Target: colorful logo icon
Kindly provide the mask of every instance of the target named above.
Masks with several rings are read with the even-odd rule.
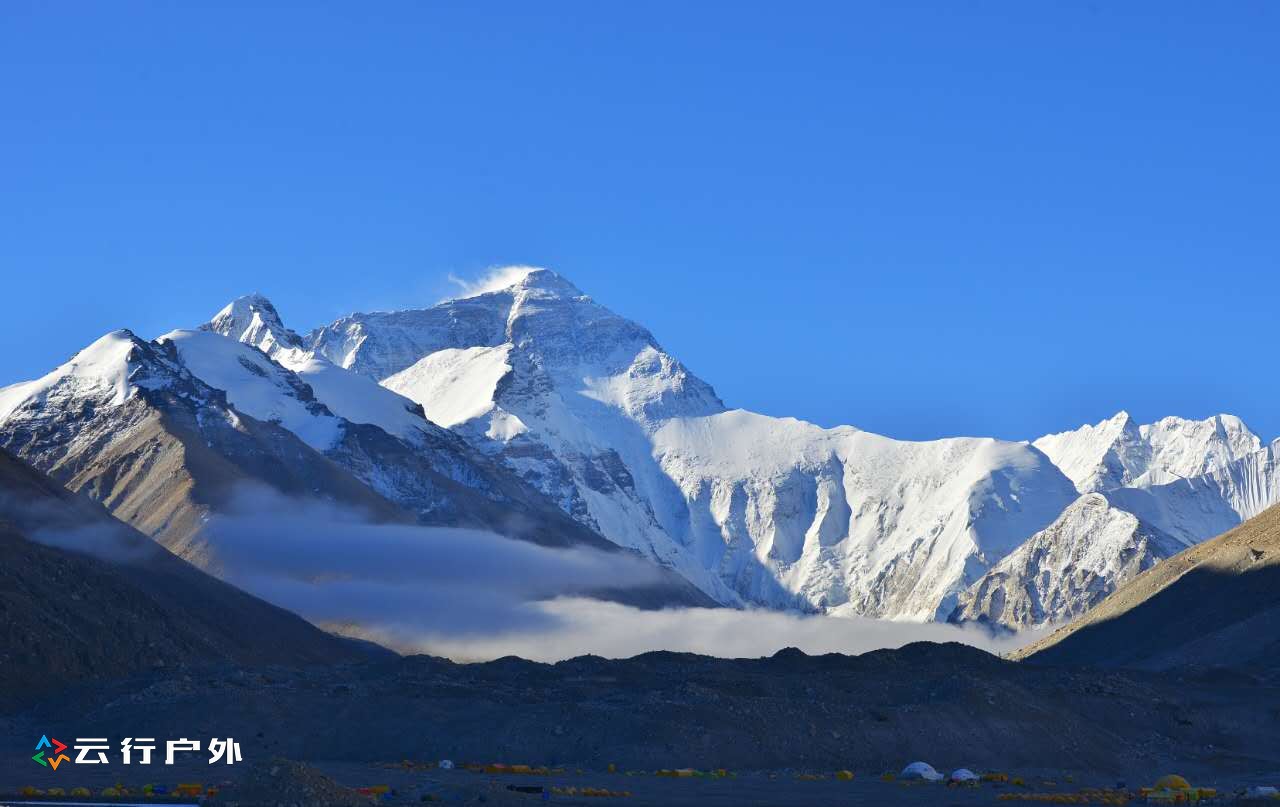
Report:
[[[51,740],[46,736],[42,736],[36,747],[37,753],[31,758],[41,765],[56,770],[59,764],[71,759],[62,752],[68,747],[55,739]],[[44,749],[50,749],[51,757],[46,760]]]

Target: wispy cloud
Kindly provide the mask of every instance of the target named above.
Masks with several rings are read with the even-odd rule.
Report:
[[[657,569],[633,554],[584,548],[554,549],[480,530],[368,523],[358,514],[328,503],[287,499],[257,488],[244,488],[236,497],[229,514],[213,517],[202,533],[212,557],[211,568],[230,582],[319,623],[372,627],[409,638],[426,633],[450,635],[487,635],[515,628],[549,627],[557,621],[556,615],[525,608],[526,604],[608,588],[618,591],[662,582]]]
[[[8,521],[14,524],[28,537],[36,542],[61,549],[89,555],[113,563],[127,564],[147,562],[163,551],[155,543],[121,523],[105,517],[93,518],[84,511],[62,501],[50,499],[25,500],[13,495],[0,492],[0,521]]]
[[[458,276],[452,273],[448,274],[448,280],[459,288],[459,293],[445,299],[461,299],[473,297],[507,288],[523,279],[532,272],[536,271],[538,267],[516,265],[494,268],[478,278],[469,280]]]

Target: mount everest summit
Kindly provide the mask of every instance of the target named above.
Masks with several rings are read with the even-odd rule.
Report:
[[[550,270],[509,270],[509,282],[421,310],[353,314],[303,336],[287,328],[270,302],[257,294],[235,300],[197,330],[176,331],[149,342],[124,331],[107,335],[41,379],[0,388],[0,446],[108,507],[119,517],[196,563],[203,557],[200,527],[246,478],[290,494],[323,496],[383,519],[480,526],[549,544],[619,547],[644,555],[693,586],[672,585],[662,603],[714,603],[915,620],[979,620],[1020,629],[1073,618],[1158,561],[1234,526],[1280,500],[1276,452],[1233,416],[1136,424],[1125,412],[1099,424],[1020,443],[975,437],[913,442],[732,409],[640,325],[617,316]]]

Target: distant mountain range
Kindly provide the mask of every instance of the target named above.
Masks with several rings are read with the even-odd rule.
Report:
[[[1138,425],[1124,412],[1102,423],[1025,442],[963,437],[918,443],[730,409],[642,326],[610,312],[552,271],[531,269],[510,272],[511,284],[420,310],[353,314],[303,336],[287,328],[270,302],[257,295],[237,299],[197,330],[172,332],[150,343],[124,330],[107,335],[41,379],[0,389],[0,444],[194,562],[214,566],[199,538],[204,519],[228,506],[245,482],[342,503],[380,520],[479,526],[548,544],[618,547],[640,553],[679,576],[656,602],[760,606],[914,620],[978,620],[1018,629],[1077,617],[1158,561],[1224,531],[1280,500],[1279,443],[1267,444],[1231,415]]]

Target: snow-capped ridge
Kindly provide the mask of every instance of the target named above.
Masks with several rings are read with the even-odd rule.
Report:
[[[5,420],[19,408],[25,406],[41,406],[50,395],[88,397],[110,406],[120,406],[139,388],[160,388],[187,375],[183,368],[157,352],[152,346],[127,329],[120,329],[105,334],[77,353],[69,360],[41,378],[16,384],[0,389],[0,421]]]
[[[1176,417],[1166,417],[1154,423],[1140,427],[1141,437],[1152,447],[1152,465],[1143,477],[1135,481],[1135,486],[1143,487],[1162,484],[1179,479],[1187,479],[1222,470],[1230,464],[1262,449],[1262,440],[1237,416],[1226,414],[1219,414],[1199,421]]]
[[[348,371],[307,349],[303,338],[285,326],[274,306],[264,296],[255,293],[238,298],[199,329],[257,349],[271,361],[296,374],[309,386],[316,399],[337,416],[353,423],[375,425],[387,432],[418,445],[437,428],[427,421],[421,407],[413,401],[364,377]],[[258,360],[250,355],[245,361],[254,365]],[[214,352],[220,348],[214,343],[206,343]]]
[[[183,364],[205,383],[226,393],[227,401],[240,411],[257,419],[281,424],[313,448],[323,452],[331,448],[343,435],[342,421],[322,403],[316,400],[313,390],[296,376],[271,360],[262,350],[214,332],[193,330],[176,330],[160,337],[156,343],[173,345]]]
[[[1166,417],[1152,424],[1138,425],[1127,412],[1123,411],[1094,425],[1084,425],[1074,430],[1043,436],[1032,443],[1051,458],[1076,485],[1081,492],[1113,490],[1124,487],[1149,487],[1214,472],[1262,448],[1262,442],[1239,418],[1229,415],[1218,415],[1199,421],[1176,417]]]

